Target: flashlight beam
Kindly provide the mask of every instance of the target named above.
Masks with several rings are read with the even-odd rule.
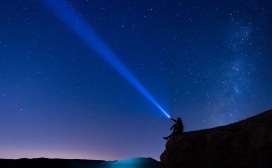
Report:
[[[167,116],[165,117],[171,118],[167,113],[143,86],[131,72],[130,72],[116,55],[102,40],[89,25],[76,11],[72,9],[68,3],[60,0],[40,0],[48,7],[69,27],[81,38],[99,55],[116,70],[126,79],[151,102],[162,112]]]

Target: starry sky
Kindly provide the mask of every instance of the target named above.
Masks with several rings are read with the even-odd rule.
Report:
[[[169,129],[173,123],[150,101],[125,78],[91,46],[69,24],[65,23],[63,16],[53,12],[49,5],[42,0],[1,0],[0,6],[0,158],[35,158],[40,157],[114,160],[135,157],[151,157],[157,160],[165,148],[166,141],[161,137],[171,134]],[[58,0],[61,5],[57,7],[61,10],[62,5],[77,13],[79,18],[86,23],[105,44],[100,49],[109,48],[124,65],[153,97],[166,112],[174,118],[181,117],[186,131],[204,129],[236,122],[272,108],[272,2],[268,0],[211,0],[207,1],[197,0],[184,1],[172,0],[134,0],[130,1],[120,0]],[[88,32],[84,32],[88,38]]]

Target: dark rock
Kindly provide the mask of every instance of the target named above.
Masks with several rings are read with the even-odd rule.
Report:
[[[270,110],[238,122],[224,126],[203,130],[186,132],[181,135],[170,137],[166,144],[166,149],[160,156],[161,163],[164,168],[180,168],[184,167],[188,168],[197,167],[218,167],[222,168],[237,167],[272,167],[272,110]]]

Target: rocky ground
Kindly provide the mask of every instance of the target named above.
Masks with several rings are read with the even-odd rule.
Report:
[[[238,122],[224,126],[208,129],[196,131],[186,132],[181,135],[174,136],[169,139],[166,144],[166,149],[160,156],[162,166],[165,168],[180,168],[184,167],[188,168],[195,167],[218,167],[222,168],[226,167],[272,167],[272,110],[269,110],[260,114]]]

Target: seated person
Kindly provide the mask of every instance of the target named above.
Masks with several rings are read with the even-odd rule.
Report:
[[[177,120],[176,120],[172,118],[169,118],[175,122],[177,123],[173,125],[170,129],[172,130],[174,127],[174,129],[171,135],[170,135],[166,137],[162,137],[166,140],[167,140],[172,136],[174,135],[183,133],[183,128],[184,130],[183,125],[181,118],[179,118],[181,117],[177,118]]]

